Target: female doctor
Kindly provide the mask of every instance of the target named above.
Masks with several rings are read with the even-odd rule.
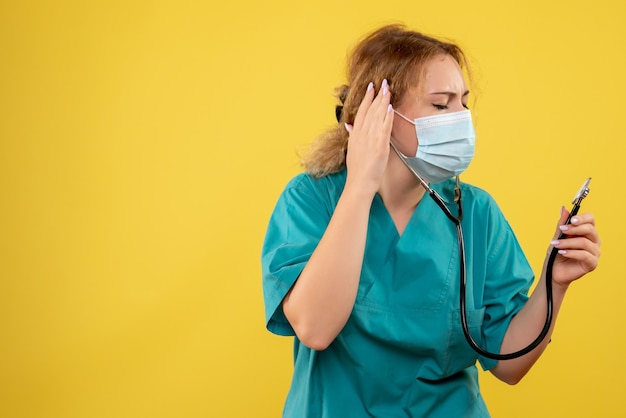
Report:
[[[575,216],[565,225],[569,213],[563,208],[551,246],[559,249],[552,272],[553,318],[548,335],[536,349],[516,359],[495,361],[475,353],[464,338],[459,318],[459,251],[455,226],[428,196],[413,170],[453,208],[457,175],[466,168],[473,154],[474,133],[467,105],[469,93],[462,70],[467,64],[463,52],[457,46],[393,24],[373,32],[356,47],[348,63],[348,85],[338,89],[343,103],[339,124],[320,137],[303,161],[306,171],[291,180],[282,193],[271,216],[262,251],[263,285],[268,329],[275,334],[294,336],[294,374],[282,416],[289,417],[489,417],[479,390],[476,361],[505,383],[516,384],[529,370],[547,346],[559,309],[570,284],[597,267],[600,243],[593,215],[586,213]],[[467,289],[466,317],[472,338],[487,351],[509,354],[526,346],[540,333],[546,319],[545,265],[534,292],[527,296],[534,276],[514,234],[494,200],[483,189],[461,182]]]

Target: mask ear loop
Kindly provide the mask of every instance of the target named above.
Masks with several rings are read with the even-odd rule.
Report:
[[[396,114],[408,122],[414,125],[415,125],[415,122],[399,112],[394,108],[395,109],[393,109]]]
[[[407,157],[396,147],[394,143],[390,140],[390,144],[392,148],[406,167],[413,173],[420,183],[431,196],[436,193],[429,185],[406,161]],[[393,111],[399,116],[405,120],[413,125],[416,123],[410,119],[399,112],[394,108]]]

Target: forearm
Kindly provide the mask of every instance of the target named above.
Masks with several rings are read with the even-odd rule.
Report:
[[[504,354],[514,352],[524,348],[537,338],[546,323],[547,306],[545,280],[545,273],[541,278],[534,291],[527,302],[517,315],[512,319],[503,340],[500,352]],[[553,304],[552,319],[548,333],[541,343],[533,350],[527,354],[516,359],[508,360],[501,360],[491,371],[499,379],[511,384],[519,382],[539,358],[548,344],[550,340],[560,308],[567,290],[567,286],[553,283],[553,289],[552,296]]]
[[[370,207],[373,196],[359,192],[357,188],[349,188],[347,184],[324,234],[303,271],[283,302],[284,312],[299,339],[307,346],[320,350],[326,348],[334,339],[344,326],[352,310],[356,297],[361,271],[366,239]]]

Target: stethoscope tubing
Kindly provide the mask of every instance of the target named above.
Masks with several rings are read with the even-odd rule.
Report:
[[[457,203],[458,211],[458,216],[454,216],[450,211],[441,198],[436,192],[429,193],[435,202],[444,212],[448,218],[454,223],[456,227],[459,252],[459,272],[461,280],[459,288],[459,306],[461,321],[461,325],[465,338],[472,349],[482,356],[496,360],[509,360],[517,358],[529,353],[533,350],[538,347],[548,334],[552,320],[554,302],[552,296],[552,268],[557,254],[557,249],[552,247],[546,268],[546,301],[547,305],[546,320],[537,338],[525,347],[520,350],[510,353],[501,354],[488,351],[480,347],[471,335],[467,319],[467,287],[465,253],[465,244],[463,238],[463,230],[461,223],[463,216],[463,208],[461,200],[461,190],[458,184],[458,176],[457,179],[457,186],[455,199]],[[578,206],[574,210],[578,213]],[[573,210],[571,216],[575,215]]]
[[[508,360],[518,358],[530,352],[539,346],[548,334],[552,322],[553,312],[552,270],[555,259],[558,253],[556,248],[552,248],[546,267],[546,299],[547,305],[546,320],[542,329],[537,337],[527,346],[517,351],[503,354],[490,352],[480,347],[471,335],[467,319],[466,294],[466,273],[465,250],[461,222],[463,218],[462,195],[459,178],[457,175],[454,200],[457,204],[458,214],[454,216],[441,197],[405,160],[400,152],[392,142],[389,143],[404,164],[415,176],[441,210],[456,226],[459,254],[460,284],[459,298],[460,320],[464,336],[472,349],[480,355],[487,358],[498,360]],[[577,214],[580,204],[580,198],[575,204],[566,222],[567,225],[573,216]],[[561,234],[559,239],[565,235]]]
[[[544,325],[538,336],[529,344],[525,347],[517,351],[503,354],[490,352],[480,347],[472,337],[469,328],[467,318],[466,295],[466,274],[465,251],[462,227],[461,223],[463,215],[461,193],[458,177],[457,178],[457,188],[455,191],[455,199],[457,203],[458,211],[458,216],[455,217],[450,211],[441,198],[435,191],[429,188],[429,193],[437,205],[442,209],[445,214],[456,226],[459,251],[460,285],[459,295],[460,315],[461,323],[464,335],[471,348],[479,354],[484,357],[497,360],[508,360],[518,358],[530,352],[539,346],[546,337],[550,329],[553,316],[553,302],[552,273],[553,267],[558,251],[554,246],[550,253],[546,267],[546,275],[545,279],[547,311]],[[565,223],[569,224],[572,217],[576,215],[580,207],[580,201],[576,202]],[[561,233],[559,239],[563,238],[565,234]]]

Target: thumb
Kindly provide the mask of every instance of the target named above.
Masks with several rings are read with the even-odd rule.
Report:
[[[561,206],[560,218],[557,224],[555,233],[554,234],[553,239],[556,239],[555,240],[560,236],[561,232],[559,228],[560,226],[565,224],[569,215],[569,211],[563,206]]]

